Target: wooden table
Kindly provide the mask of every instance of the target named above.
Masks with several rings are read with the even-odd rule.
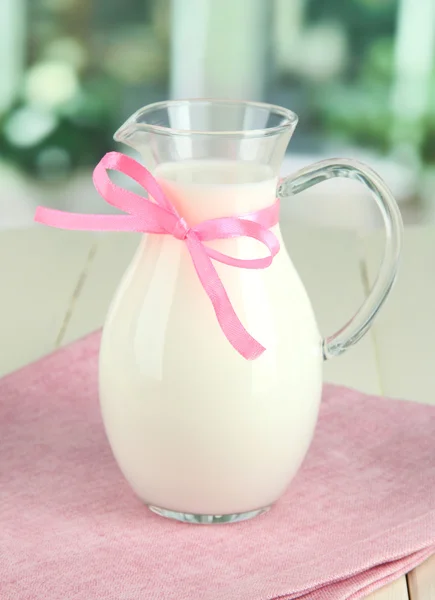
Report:
[[[0,232],[1,313],[0,322],[2,349],[0,357],[0,375],[5,374],[101,326],[110,300],[117,284],[138,243],[137,234],[94,234],[60,231],[36,227],[26,230]],[[353,350],[325,364],[325,380],[352,386],[367,392],[382,394],[435,404],[435,227],[416,227],[405,230],[404,253],[398,280],[391,297],[372,329]],[[311,296],[322,334],[330,334],[349,318],[366,295],[368,287],[376,274],[382,251],[383,237],[378,232],[362,238],[352,233],[327,229],[302,229],[283,224],[283,233],[290,253]],[[435,600],[435,555],[409,574],[370,596],[371,600]]]

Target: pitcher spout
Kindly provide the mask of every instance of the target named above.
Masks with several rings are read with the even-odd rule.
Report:
[[[140,151],[140,138],[143,137],[144,132],[143,123],[141,123],[141,114],[144,109],[140,109],[128,118],[118,129],[113,136],[115,141],[125,144],[139,151]]]

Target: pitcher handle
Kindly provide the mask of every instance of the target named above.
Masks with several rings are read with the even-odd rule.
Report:
[[[396,277],[402,241],[403,224],[399,208],[391,192],[380,176],[367,166],[351,159],[328,159],[313,164],[283,179],[278,187],[277,194],[280,199],[296,194],[328,179],[339,177],[343,177],[359,181],[369,189],[377,204],[382,215],[386,233],[386,242],[383,258],[377,278],[368,296],[353,317],[340,329],[332,335],[324,339],[322,343],[323,356],[325,360],[342,354],[361,339],[369,329],[375,317],[388,296]]]

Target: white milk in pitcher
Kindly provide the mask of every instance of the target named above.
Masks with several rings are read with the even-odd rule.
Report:
[[[211,303],[200,283],[185,243],[167,235],[145,235],[117,291],[105,324],[100,355],[100,393],[103,418],[110,444],[125,476],[141,499],[149,505],[176,512],[205,515],[223,515],[241,513],[267,507],[280,497],[299,467],[310,444],[317,419],[321,390],[321,340],[308,297],[287,253],[278,226],[273,229],[282,245],[270,268],[250,271],[213,262],[238,316],[251,335],[266,347],[266,352],[255,361],[247,361],[234,350],[220,328]],[[251,163],[206,160],[161,164],[154,173],[172,203],[191,226],[205,219],[239,215],[274,204],[277,181],[268,167]],[[267,251],[259,242],[244,238],[218,241],[209,244],[224,253],[241,258],[263,257]]]

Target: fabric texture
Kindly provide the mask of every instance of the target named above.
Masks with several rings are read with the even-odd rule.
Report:
[[[282,499],[265,515],[243,523],[213,526],[183,525],[154,515],[138,500],[122,476],[112,456],[101,422],[97,390],[97,363],[100,334],[94,334],[0,380],[0,599],[7,600],[263,600],[305,598],[311,600],[340,600],[361,598],[406,572],[435,552],[435,407],[367,395],[342,387],[326,385],[316,435],[304,464]]]

